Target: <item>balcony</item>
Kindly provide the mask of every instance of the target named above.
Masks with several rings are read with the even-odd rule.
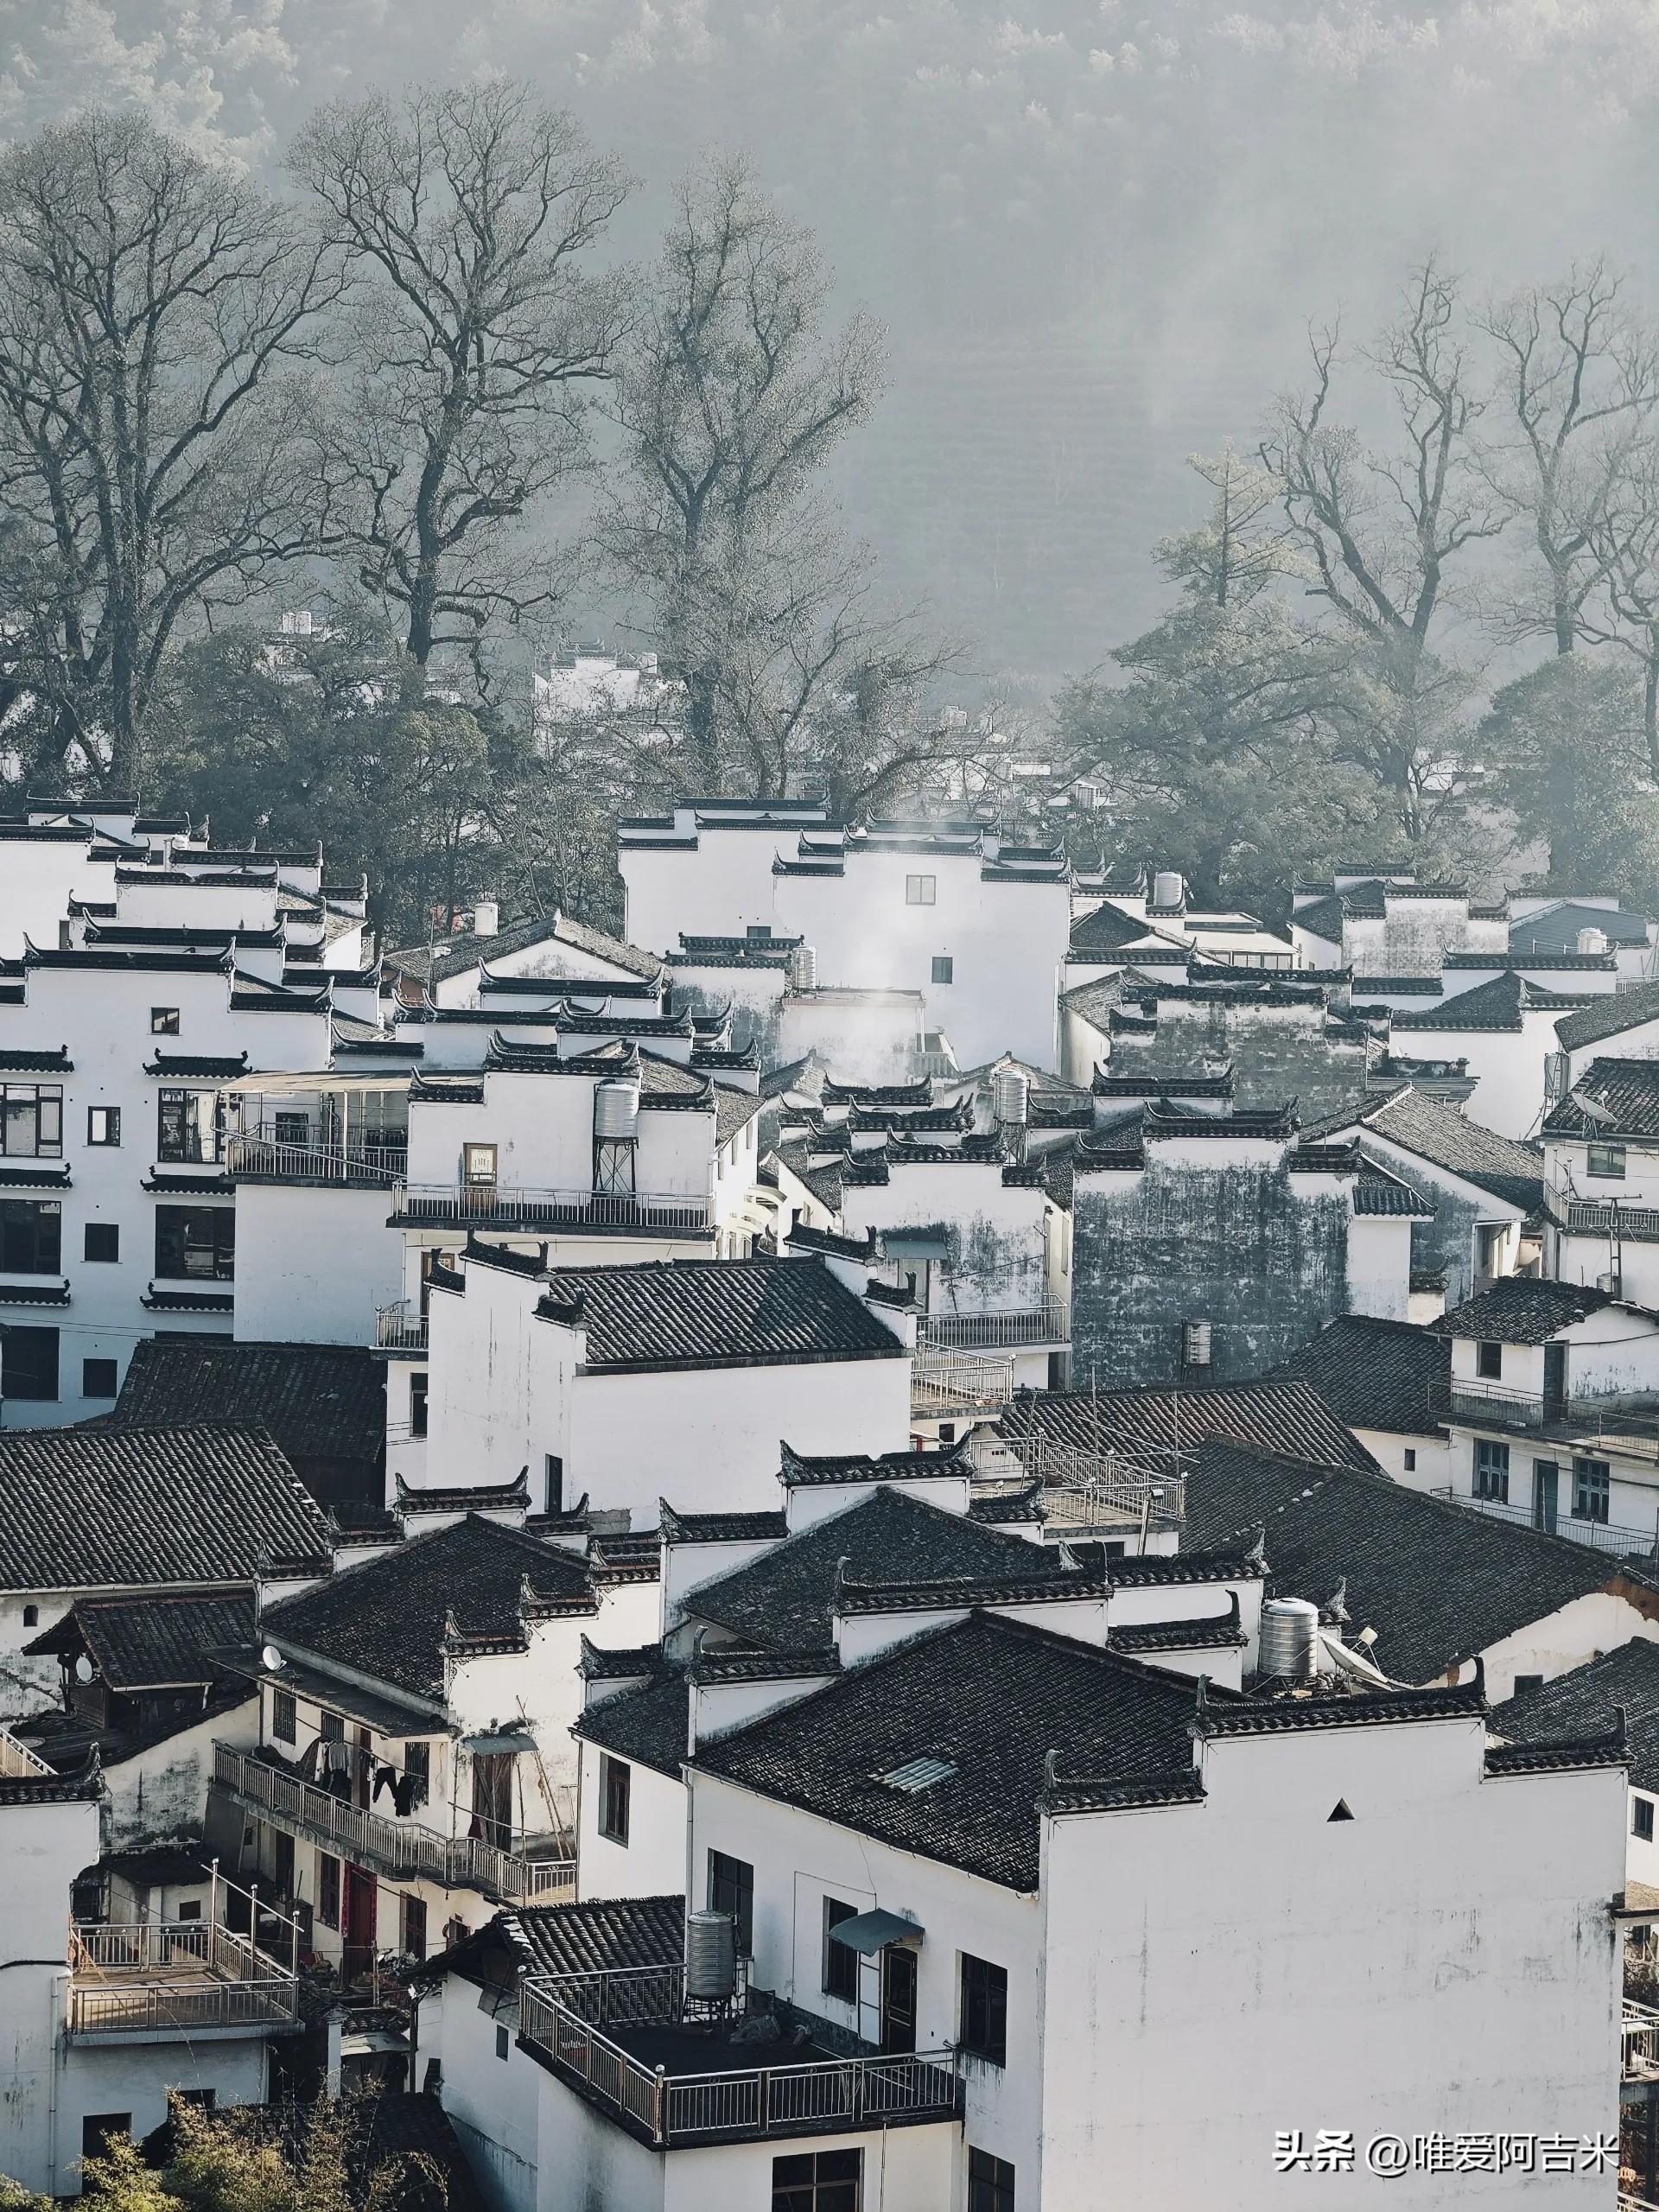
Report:
[[[1653,1525],[1644,1530],[1586,1520],[1560,1511],[1548,1525],[1525,1507],[1457,1492],[1447,1485],[1433,1490],[1435,1497],[1510,1523],[1539,1528],[1573,1543],[1618,1558],[1659,1559],[1659,1530]]]
[[[781,2064],[755,2063],[756,2044],[734,2040],[734,2020],[685,2019],[682,1969],[675,1965],[628,1976],[602,1975],[526,1980],[520,1994],[520,2043],[631,2133],[656,2149],[671,2150],[715,2143],[849,2133],[906,2124],[956,2123],[963,2110],[957,2056],[950,2050],[917,2055],[838,2056],[808,2044],[812,2057]]]
[[[491,1184],[416,1184],[398,1181],[392,1192],[392,1219],[400,1225],[462,1226],[563,1230],[575,1233],[631,1233],[646,1236],[703,1236],[713,1225],[712,1200],[702,1194],[596,1192],[590,1189],[535,1187]]]
[[[1023,1487],[1035,1478],[1043,1482],[1045,1514],[1051,1522],[1080,1536],[1114,1537],[1144,1527],[1147,1534],[1180,1529],[1185,1519],[1185,1476],[1105,1450],[1090,1450],[1053,1440],[1041,1433],[1021,1433],[1011,1440],[982,1433],[976,1435],[969,1450],[976,1483]]]
[[[377,1310],[375,1342],[376,1349],[396,1351],[425,1351],[429,1343],[428,1316],[405,1300]]]
[[[225,1928],[205,1920],[177,1923],[105,1923],[79,1927],[71,1932],[67,2026],[72,2039],[138,2041],[290,2031],[300,2024],[296,1976]]]
[[[1048,1298],[1027,1306],[988,1310],[976,1313],[929,1314],[921,1321],[919,1340],[931,1349],[982,1351],[1060,1346],[1070,1341],[1070,1315],[1064,1300]]]
[[[1659,1242],[1659,1208],[1614,1201],[1578,1199],[1551,1192],[1549,1207],[1559,1228],[1564,1234],[1629,1239],[1635,1242]]]
[[[282,1140],[263,1124],[258,1129],[230,1137],[226,1145],[225,1158],[227,1173],[239,1180],[391,1186],[407,1173],[407,1146],[377,1142],[353,1143],[343,1147]]]
[[[467,1888],[506,1903],[563,1903],[574,1899],[575,1872],[574,1859],[524,1856],[497,1848],[479,1837],[444,1835],[413,1822],[387,1819],[219,1742],[215,1744],[214,1782],[239,1804],[296,1833],[302,1834],[365,1867],[394,1878],[423,1878],[445,1888]]]
[[[1625,2080],[1659,2081],[1659,2010],[1624,1999],[1621,2024],[1621,2076]]]
[[[1659,1461],[1659,1407],[1649,1397],[1632,1406],[1617,1397],[1551,1400],[1493,1382],[1462,1378],[1430,1387],[1426,1410],[1430,1420],[1547,1437],[1620,1456]]]
[[[1012,1398],[1014,1389],[1012,1356],[1007,1352],[994,1355],[924,1344],[918,1345],[912,1367],[912,1415],[924,1418],[956,1414],[995,1414]]]

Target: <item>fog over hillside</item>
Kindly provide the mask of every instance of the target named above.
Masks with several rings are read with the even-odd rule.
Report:
[[[312,106],[337,92],[476,71],[526,72],[643,181],[615,235],[620,251],[646,251],[674,174],[711,142],[749,148],[785,206],[818,228],[848,304],[862,300],[888,325],[890,388],[874,423],[848,444],[838,467],[848,512],[882,550],[891,588],[978,640],[980,665],[1046,679],[1089,664],[1150,619],[1161,599],[1147,548],[1196,509],[1183,455],[1249,433],[1272,387],[1299,375],[1301,325],[1341,304],[1357,331],[1374,322],[1410,257],[1433,245],[1481,288],[1549,275],[1574,255],[1607,250],[1654,302],[1652,107],[1659,84],[1659,14],[1641,0],[1492,0],[1434,9],[1179,0],[1150,14],[1099,0],[4,0],[0,128],[18,132],[87,99],[142,101],[162,123],[275,175],[285,140]]]

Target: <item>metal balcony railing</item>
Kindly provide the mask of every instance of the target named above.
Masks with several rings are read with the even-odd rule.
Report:
[[[1627,1999],[1624,2000],[1621,2026],[1621,2075],[1625,2078],[1651,2078],[1659,2072],[1659,2010]]]
[[[1568,1234],[1593,1236],[1598,1237],[1624,1236],[1637,1242],[1659,1241],[1659,1208],[1624,1204],[1620,1201],[1587,1200],[1552,1194],[1551,1209],[1560,1229]]]
[[[299,2017],[296,1975],[219,1924],[200,1922],[108,1923],[79,1927],[71,1934],[67,2026],[72,2035],[193,2033],[210,2029],[268,2028],[292,2024]]]
[[[1635,1406],[1617,1396],[1550,1400],[1494,1382],[1454,1377],[1450,1382],[1430,1385],[1427,1408],[1432,1419],[1552,1436],[1607,1452],[1648,1459],[1659,1458],[1659,1406],[1649,1396]]]
[[[405,1300],[377,1310],[375,1344],[381,1350],[424,1350],[429,1339],[428,1317]]]
[[[301,1182],[396,1184],[407,1173],[407,1147],[384,1143],[352,1143],[344,1147],[281,1141],[263,1126],[258,1131],[230,1136],[225,1147],[225,1164],[231,1175],[243,1179]]]
[[[1530,1526],[1592,1550],[1619,1557],[1637,1556],[1659,1558],[1659,1525],[1643,1530],[1587,1520],[1560,1510],[1548,1523],[1524,1506],[1459,1492],[1448,1486],[1440,1486],[1432,1492],[1435,1497],[1515,1525]]]
[[[993,1355],[923,1344],[916,1349],[912,1369],[912,1415],[928,1415],[959,1411],[994,1412],[1011,1398],[1014,1392],[1013,1358],[1008,1353]]]
[[[410,1224],[473,1224],[601,1230],[633,1230],[643,1235],[700,1234],[712,1225],[712,1199],[705,1194],[596,1192],[590,1189],[522,1186],[496,1184],[422,1184],[398,1182],[392,1193],[393,1217]]]
[[[969,1456],[979,1479],[1001,1481],[1040,1479],[1045,1486],[1048,1517],[1071,1526],[1109,1529],[1116,1534],[1144,1522],[1149,1530],[1180,1528],[1185,1517],[1185,1477],[1179,1472],[1108,1450],[1080,1447],[1035,1433],[1014,1437],[976,1436]]]
[[[931,1313],[924,1318],[918,1333],[920,1341],[930,1348],[989,1351],[1066,1343],[1070,1338],[1070,1313],[1065,1301],[1049,1297],[1027,1306],[955,1313]]]
[[[358,1863],[396,1877],[423,1878],[446,1888],[468,1888],[512,1902],[566,1902],[574,1898],[575,1868],[573,1858],[529,1858],[497,1848],[480,1837],[445,1836],[416,1822],[386,1819],[221,1743],[215,1743],[215,1782],[245,1806],[335,1847]]]
[[[923,2054],[824,2059],[804,2064],[760,2066],[727,2073],[673,2074],[649,2068],[558,1999],[555,1983],[529,1980],[520,1989],[520,2036],[645,2133],[656,2147],[671,2149],[721,2139],[849,2132],[906,2120],[953,2120],[962,2108],[956,2053],[948,2050]]]

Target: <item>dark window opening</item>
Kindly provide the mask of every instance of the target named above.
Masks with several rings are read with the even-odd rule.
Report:
[[[495,2055],[498,2060],[505,2061],[509,2057],[510,2044],[509,2031],[505,2026],[498,2024],[495,2029]]]
[[[62,1149],[62,1087],[8,1084],[0,1089],[4,1110],[0,1116],[0,1149],[9,1157],[60,1156]]]
[[[965,2051],[1000,2066],[1007,2063],[1007,1969],[963,1953],[961,1958],[960,2044]]]
[[[1475,1453],[1475,1494],[1478,1498],[1506,1504],[1509,1497],[1510,1451],[1509,1444],[1492,1440],[1477,1440]]]
[[[1514,1677],[1513,1694],[1519,1695],[1541,1688],[1544,1679],[1541,1673],[1518,1674]]]
[[[549,1453],[544,1455],[545,1501],[544,1510],[549,1516],[558,1516],[563,1510],[563,1459],[561,1455]]]
[[[231,1281],[234,1279],[235,1217],[232,1207],[160,1206],[156,1212],[155,1274],[161,1279]]]
[[[859,2212],[861,2202],[861,2152],[855,2148],[775,2158],[772,2162],[771,2212]]]
[[[87,1144],[92,1147],[118,1147],[121,1141],[121,1109],[118,1107],[89,1107],[87,1116]]]
[[[1631,1810],[1631,1833],[1638,1840],[1653,1841],[1655,1830],[1655,1802],[1650,1798],[1633,1794]]]
[[[85,1224],[83,1257],[86,1262],[115,1263],[119,1262],[120,1230],[118,1224],[90,1222]]]
[[[629,1842],[632,1770],[627,1763],[602,1753],[601,1759],[601,1797],[599,1831],[601,1835],[626,1848]]]
[[[1402,1452],[1403,1471],[1408,1472],[1415,1471],[1417,1464],[1417,1455],[1414,1448],[1406,1447]]]
[[[427,1948],[427,1907],[423,1900],[405,1891],[402,1903],[402,1948],[404,1955],[416,1960],[424,1960]]]
[[[29,1604],[22,1608],[22,1624],[26,1627],[38,1626],[39,1618],[39,1605],[33,1604]]]
[[[1623,1145],[1592,1143],[1586,1147],[1586,1173],[1589,1177],[1607,1179],[1623,1179],[1626,1173],[1626,1149]]]
[[[0,1396],[33,1402],[55,1402],[59,1396],[59,1331],[54,1327],[8,1326],[0,1334]]]
[[[297,1712],[296,1700],[293,1693],[279,1689],[273,1692],[272,1703],[271,1733],[276,1740],[292,1744],[297,1740]]]
[[[114,1358],[102,1357],[83,1358],[82,1395],[89,1399],[112,1400],[118,1395],[118,1363]]]
[[[1573,1463],[1574,1500],[1573,1513],[1578,1519],[1604,1525],[1609,1522],[1611,1494],[1611,1465],[1607,1460],[1576,1458]]]
[[[752,1865],[711,1848],[709,1855],[708,1903],[710,1909],[731,1916],[735,1924],[737,1952],[745,1957],[753,1955],[753,1869]]]
[[[968,2157],[968,2212],[1015,2212],[1015,2169],[1011,2163],[970,2146]]]
[[[428,1433],[429,1406],[429,1376],[426,1371],[411,1373],[410,1382],[410,1433],[412,1438],[424,1438]]]
[[[341,1866],[339,1859],[320,1851],[317,1859],[317,1895],[316,1918],[331,1929],[339,1929],[340,1918]]]
[[[81,2121],[81,2153],[83,2160],[99,2159],[106,2156],[113,2139],[130,2133],[131,2112],[86,2113]]]
[[[158,1094],[157,1160],[164,1163],[181,1164],[213,1163],[218,1157],[216,1098],[213,1092],[164,1088]]]
[[[57,1274],[61,1273],[61,1204],[58,1201],[35,1201],[10,1198],[0,1200],[0,1269],[9,1273]]]
[[[403,1745],[403,1759],[405,1775],[409,1781],[408,1796],[410,1808],[428,1802],[430,1792],[430,1766],[431,1745],[426,1741],[409,1741]]]
[[[150,1034],[159,1036],[177,1036],[180,1033],[180,1009],[175,1007],[152,1007],[150,1013]]]
[[[830,1931],[845,1921],[856,1916],[858,1907],[827,1896],[823,1899],[824,1924],[822,1981],[823,1993],[850,2004],[857,2000],[859,1956],[849,1945],[832,1940]]]
[[[1480,1341],[1477,1345],[1477,1375],[1483,1379],[1500,1379],[1502,1375],[1503,1347],[1500,1342]]]

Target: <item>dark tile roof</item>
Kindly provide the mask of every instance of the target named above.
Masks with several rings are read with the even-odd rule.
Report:
[[[1149,924],[1108,901],[1073,922],[1070,934],[1070,953],[1074,959],[1094,954],[1109,955],[1154,933]]]
[[[1499,1279],[1484,1291],[1428,1325],[1440,1335],[1525,1344],[1541,1344],[1562,1329],[1614,1302],[1610,1294],[1592,1286],[1575,1285],[1540,1278],[1510,1276]]]
[[[966,1581],[1009,1576],[1052,1579],[1068,1572],[1058,1554],[888,1488],[880,1488],[849,1510],[823,1518],[774,1549],[696,1590],[685,1601],[694,1615],[773,1651],[790,1652],[817,1649],[830,1643],[838,1566],[844,1559],[849,1580],[887,1582],[949,1577]]]
[[[759,1096],[731,1085],[715,1084],[714,1090],[716,1144],[724,1146],[761,1111],[764,1103]]]
[[[1376,1464],[1308,1380],[1273,1377],[1249,1383],[1179,1391],[1159,1388],[1098,1392],[1018,1392],[998,1423],[1003,1435],[1016,1449],[1027,1436],[1088,1452],[1102,1448],[1121,1454],[1192,1452],[1211,1433],[1301,1458],[1373,1470]]]
[[[1332,893],[1297,906],[1290,917],[1291,927],[1300,927],[1328,941],[1341,944],[1345,910],[1344,896]]]
[[[252,1644],[256,1623],[251,1589],[236,1593],[148,1592],[141,1598],[81,1599],[65,1618],[25,1649],[40,1651],[67,1649],[79,1636],[110,1688],[122,1691],[209,1684],[219,1671],[212,1653]]]
[[[1314,1388],[1338,1420],[1351,1427],[1405,1434],[1439,1434],[1439,1420],[1430,1408],[1450,1376],[1450,1344],[1446,1338],[1423,1326],[1396,1320],[1353,1315],[1338,1317],[1275,1370],[1271,1379],[1303,1382]]]
[[[670,1670],[642,1688],[620,1691],[589,1704],[570,1732],[617,1756],[678,1779],[689,1738],[690,1687],[685,1675]]]
[[[1659,1794],[1659,1644],[1637,1637],[1496,1707],[1491,1717],[1491,1730],[1512,1745],[1540,1745],[1580,1742],[1610,1733],[1622,1708],[1633,1786]]]
[[[1119,1653],[1135,1654],[1240,1648],[1249,1641],[1242,1625],[1236,1595],[1228,1612],[1197,1618],[1130,1624],[1111,1630],[1110,1646]]]
[[[1590,994],[1548,991],[1513,971],[1501,974],[1490,982],[1444,1000],[1438,1007],[1420,1011],[1395,1011],[1391,1020],[1392,1031],[1447,1030],[1519,1031],[1523,1026],[1523,1014],[1530,1011],[1569,1010],[1580,1006]]]
[[[417,946],[388,953],[387,966],[414,977],[440,981],[545,942],[562,942],[633,975],[654,980],[663,965],[655,957],[575,918],[556,913],[527,919],[486,938],[466,932],[447,939],[441,949]],[[583,978],[549,977],[554,987]]]
[[[970,1473],[966,1436],[954,1445],[937,1451],[906,1450],[880,1454],[801,1454],[785,1441],[781,1442],[779,1480],[786,1487],[924,1479],[962,1478]]]
[[[1542,1153],[1535,1147],[1494,1134],[1450,1105],[1406,1083],[1381,1099],[1357,1104],[1351,1113],[1335,1116],[1335,1126],[1363,1128],[1427,1162],[1531,1214],[1542,1207]]]
[[[655,1262],[622,1267],[561,1269],[552,1274],[538,1311],[555,1319],[578,1309],[587,1332],[588,1365],[608,1370],[684,1366],[743,1366],[909,1357],[905,1346],[819,1262],[810,1258],[781,1262],[764,1259]]]
[[[664,1499],[659,1503],[662,1539],[668,1543],[683,1543],[781,1541],[788,1534],[786,1516],[781,1511],[676,1512]]]
[[[1548,1135],[1573,1135],[1600,1141],[1624,1136],[1645,1139],[1659,1138],[1659,1062],[1598,1056],[1578,1078],[1570,1095],[1552,1111],[1543,1124],[1543,1133]]]
[[[520,1909],[498,1916],[494,1925],[505,1936],[526,1970],[545,1975],[580,1974],[679,1963],[684,1955],[686,1905],[683,1895],[673,1894]]]
[[[1351,1204],[1356,1216],[1433,1218],[1436,1210],[1433,1205],[1402,1180],[1373,1166],[1366,1168],[1353,1190]]]
[[[1554,1032],[1562,1048],[1570,1052],[1659,1020],[1659,982],[1643,984],[1631,990],[1602,996],[1557,1021]]]
[[[1192,1787],[1192,1684],[1016,1621],[975,1613],[961,1624],[901,1646],[803,1700],[698,1749],[694,1765],[898,1847],[950,1864],[1020,1892],[1035,1891],[1039,1878],[1039,1803],[1049,1751],[1060,1772],[1153,1790]],[[880,1778],[924,1756],[947,1763],[949,1772],[929,1787],[912,1793]]]
[[[1512,956],[1530,952],[1576,954],[1579,931],[1586,929],[1599,929],[1614,946],[1639,947],[1647,942],[1647,921],[1643,916],[1567,899],[1558,906],[1522,917],[1511,924],[1509,947]]]
[[[1207,1442],[1186,1486],[1186,1541],[1216,1545],[1263,1527],[1271,1592],[1327,1604],[1346,1578],[1345,1606],[1352,1636],[1367,1625],[1376,1628],[1375,1662],[1394,1679],[1425,1684],[1511,1635],[1614,1580],[1617,1562],[1570,1542],[1411,1490],[1383,1476],[1256,1453],[1217,1439]]]
[[[134,1589],[159,1586],[251,1582],[263,1554],[284,1561],[313,1560],[326,1555],[330,1544],[324,1518],[268,1433],[251,1427],[173,1427],[122,1432],[105,1427],[22,1431],[0,1435],[0,1587],[20,1591]]]
[[[138,1339],[106,1426],[118,1429],[199,1422],[263,1425],[292,1459],[341,1459],[378,1463],[385,1436],[385,1366],[363,1347],[188,1338]]]
[[[264,1611],[261,1630],[280,1644],[288,1643],[385,1683],[435,1700],[443,1696],[446,1623],[451,1616],[462,1637],[516,1643],[523,1637],[521,1594],[526,1581],[536,1597],[581,1605],[593,1603],[588,1571],[573,1554],[515,1530],[473,1515],[446,1529],[415,1538],[394,1552],[339,1572],[302,1594]]]

